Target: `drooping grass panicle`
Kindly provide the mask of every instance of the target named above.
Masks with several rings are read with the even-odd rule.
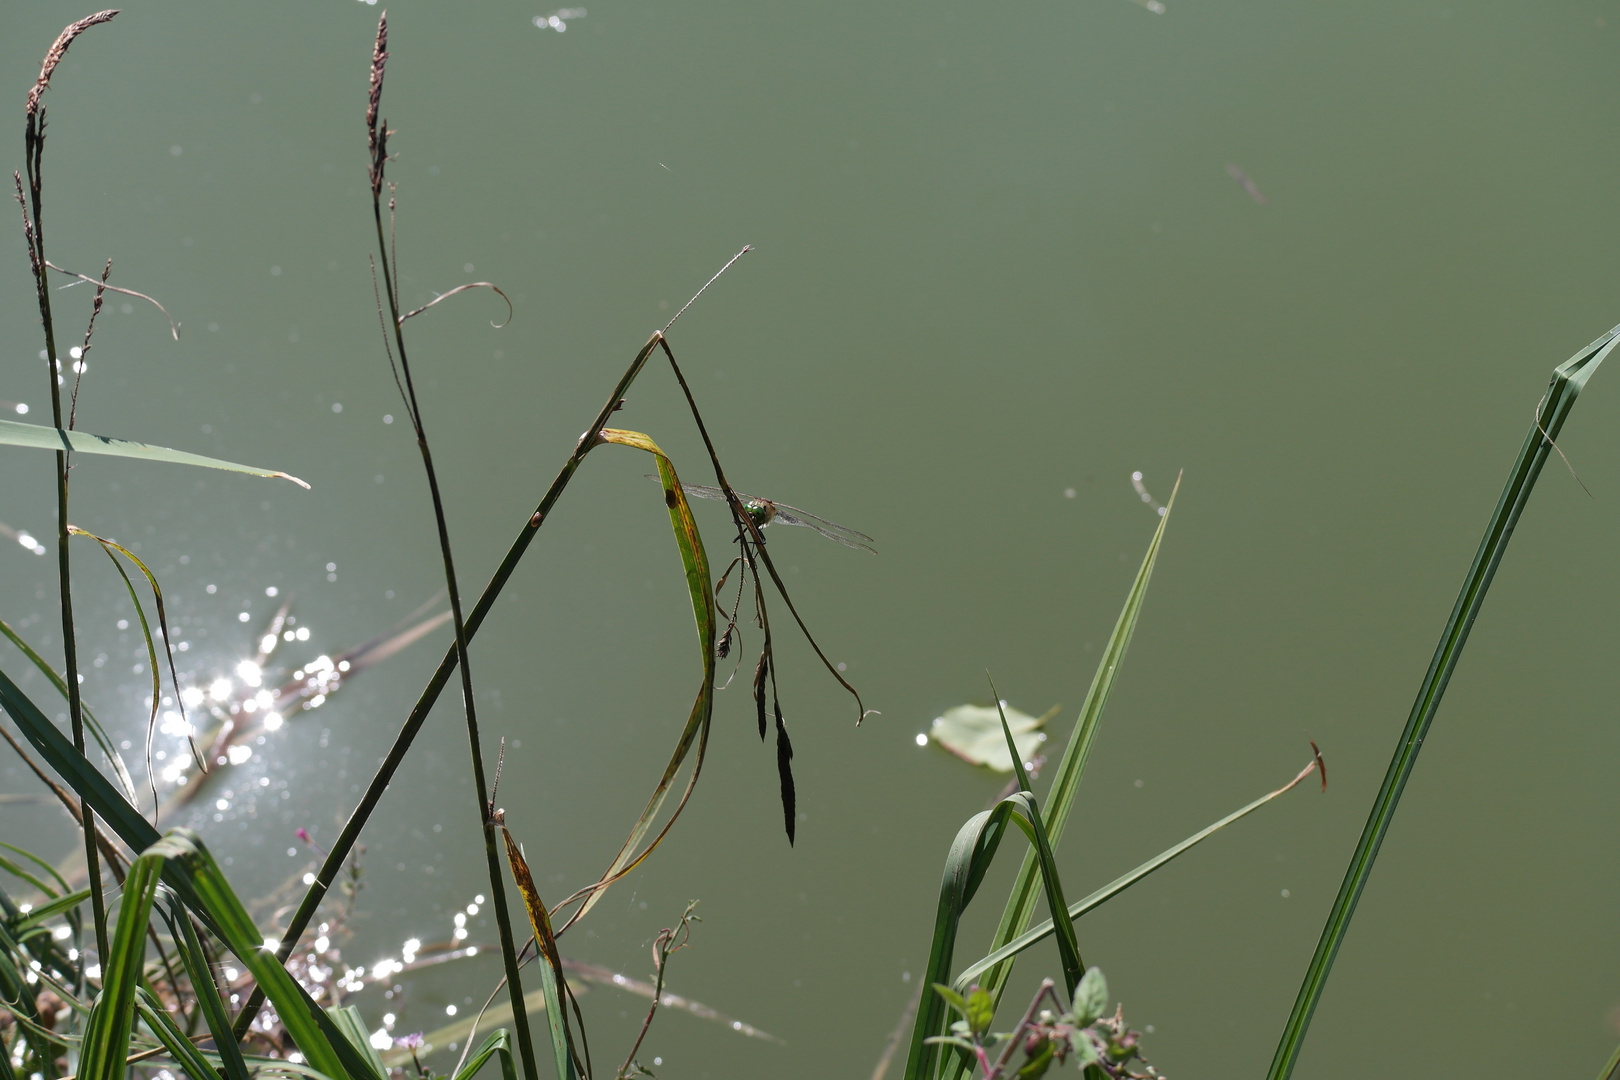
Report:
[[[34,85],[27,94],[25,114],[32,121],[41,110],[40,99],[49,86],[52,75],[69,47],[76,38],[91,27],[109,21],[120,12],[116,9],[102,10],[66,26],[43,58],[39,75]]]

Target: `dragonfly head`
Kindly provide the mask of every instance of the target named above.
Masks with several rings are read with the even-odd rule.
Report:
[[[770,523],[776,515],[776,508],[773,503],[763,500],[750,500],[744,503],[744,507],[756,527],[762,528]]]

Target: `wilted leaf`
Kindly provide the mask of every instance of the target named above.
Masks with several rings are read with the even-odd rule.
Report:
[[[1013,762],[1007,748],[999,711],[993,706],[961,705],[948,710],[934,720],[928,734],[930,740],[972,765],[987,767],[996,772],[1007,773],[1013,771]],[[1032,760],[1047,737],[1040,729],[1056,713],[1055,709],[1040,717],[1034,717],[1012,707],[1005,707],[1005,714],[1015,742],[1025,762]]]

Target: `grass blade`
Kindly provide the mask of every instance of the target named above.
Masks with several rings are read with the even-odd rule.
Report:
[[[471,1080],[492,1056],[498,1056],[503,1080],[516,1080],[516,1071],[510,1048],[510,1033],[504,1028],[492,1032],[472,1055],[467,1062],[455,1075],[453,1080]]]
[[[691,597],[703,668],[703,679],[689,717],[663,774],[623,846],[599,881],[562,902],[561,907],[582,896],[581,908],[564,924],[563,930],[586,914],[611,884],[633,870],[657,847],[685,806],[701,772],[712,717],[716,667],[715,656],[716,612],[709,567],[699,531],[673,464],[652,439],[642,433],[605,428],[600,431],[602,441],[641,449],[654,455]],[[676,775],[695,742],[698,752],[686,787],[668,821],[648,845],[637,851],[667,797]]]
[[[81,702],[81,712],[86,726],[109,761],[125,792],[126,797],[133,803],[136,799],[134,783],[125,763],[100,723],[94,716],[89,707]],[[0,634],[6,637],[49,680],[67,700],[68,695],[67,684],[51,665],[2,619],[0,619]]]
[[[179,1029],[162,1005],[145,990],[140,988],[135,1005],[140,1017],[179,1067],[193,1080],[219,1080],[219,1075],[199,1048]],[[81,1070],[80,1075],[88,1080],[89,1074]]]
[[[43,713],[4,672],[0,670],[0,705],[15,721],[25,737],[38,751],[46,762],[131,849],[141,852],[160,839],[159,833],[56,728]]]
[[[244,465],[206,456],[141,443],[95,435],[80,431],[0,419],[0,445],[129,458],[199,466],[263,477],[287,479],[304,488],[310,488],[306,482],[285,472]]]
[[[1036,853],[1036,863],[1045,884],[1045,893],[1055,922],[1066,909],[1038,805],[1031,794],[1021,790],[999,801],[994,808],[974,816],[959,830],[946,861],[929,958],[922,978],[924,986],[948,985],[959,923],[992,863],[1009,821],[1023,831]],[[914,1024],[904,1080],[925,1080],[934,1074],[939,1054],[934,1038],[945,1034],[949,1013],[944,997],[925,991]],[[1073,966],[1083,971],[1071,926],[1066,945],[1060,943],[1066,975]],[[1069,984],[1071,990],[1079,980],[1078,975]]]
[[[542,961],[539,965],[547,1019],[558,1080],[572,1080],[576,1076],[572,1038],[562,998],[567,989],[549,913],[540,896],[520,847],[503,824],[501,829],[512,874],[523,899]]]
[[[148,921],[155,893],[161,878],[166,852],[161,841],[133,860],[124,883],[123,898],[115,930],[110,940],[110,952],[102,958],[102,988],[85,1026],[78,1076],[84,1080],[123,1080],[137,997],[137,983],[143,967]]]
[[[1107,704],[1141,612],[1145,596],[1180,485],[1179,475],[1101,658],[1073,732],[1055,772],[1043,823],[1051,846],[1054,850],[1060,841]],[[992,952],[1010,942],[1027,926],[1036,906],[1037,852],[1031,851],[1024,859],[991,945]],[[998,1001],[1012,968],[1011,960],[985,973],[980,985]]]
[[[1196,833],[1067,908],[1069,920],[1077,919],[1128,888],[1217,832],[1295,787],[1319,767],[1319,756],[1286,785],[1259,798]],[[1053,933],[1055,924],[1050,920],[1034,927],[964,970],[957,978],[954,985],[957,992],[964,992],[980,974],[994,966],[1017,955]]]
[[[225,1080],[249,1080],[245,1062],[231,1026],[231,1022],[212,975],[208,960],[189,917],[182,906],[172,894],[168,894],[158,910],[168,925],[192,988],[218,1052]]]
[[[376,1048],[371,1045],[368,1030],[357,1006],[344,1006],[326,1010],[326,1014],[341,1033],[347,1042],[359,1053],[366,1058],[373,1069],[380,1076],[386,1076],[386,1070]]]
[[[1291,1075],[1313,1015],[1336,957],[1420,750],[1515,527],[1559,433],[1584,384],[1620,341],[1619,325],[1556,368],[1486,530],[1420,689],[1319,940],[1269,1071],[1267,1080],[1284,1080]]]

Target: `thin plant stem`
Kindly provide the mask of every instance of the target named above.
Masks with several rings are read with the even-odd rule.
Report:
[[[396,380],[402,375],[405,404],[413,427],[429,487],[452,616],[480,828],[483,833],[492,900],[498,929],[520,1057],[527,1080],[539,1080],[524,1002],[514,936],[504,894],[504,878],[497,846],[497,826],[490,809],[476,710],[476,702],[467,644],[467,633],[442,496],[408,359],[396,284],[397,247],[384,232],[381,194],[386,162],[386,120],[379,125],[378,113],[387,57],[387,13],[380,18],[372,66],[367,115],[374,217],[386,301],[397,360]],[[389,216],[392,234],[395,203],[390,191]]]
[[[44,142],[44,110],[40,100],[52,73],[71,41],[96,21],[105,21],[113,16],[106,12],[67,26],[47,54],[38,80],[27,98],[25,136],[25,167],[28,183],[28,203],[24,204],[24,227],[35,284],[44,339],[53,424],[60,429],[63,422],[58,353],[48,283],[42,218],[43,198],[42,158]],[[68,510],[70,461],[66,449],[56,451],[58,573],[64,656],[64,678],[67,685],[71,735],[75,749],[82,753],[85,748],[82,700],[79,684],[75,626],[72,603]],[[110,952],[94,815],[89,805],[84,805],[81,816],[98,958],[105,961]],[[19,178],[19,202],[23,202]]]
[[[343,865],[344,859],[377,806],[426,719],[458,665],[459,649],[452,643],[409,714],[396,739],[334,843],[286,928],[278,954],[283,961],[291,955]],[[464,635],[470,643],[543,524],[587,454],[599,444],[588,436],[605,426],[663,337],[657,332],[644,345],[618,381],[607,400],[542,497],[535,511],[525,522],[475,604],[467,614]],[[235,1022],[235,1032],[239,1038],[247,1031],[265,999],[257,988]]]

